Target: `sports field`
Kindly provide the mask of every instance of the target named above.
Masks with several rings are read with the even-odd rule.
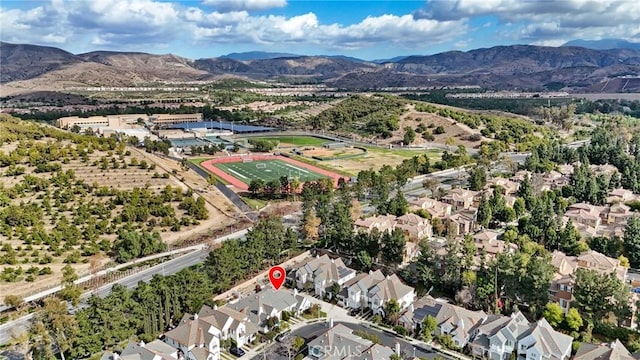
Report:
[[[302,182],[312,181],[322,178],[331,178],[336,185],[339,179],[344,177],[331,171],[283,156],[265,155],[252,155],[249,162],[245,156],[237,156],[218,158],[201,161],[199,165],[220,179],[240,190],[246,190],[253,179],[260,179],[266,182],[274,180],[278,180],[283,176],[295,178]]]
[[[243,183],[248,184],[255,179],[262,179],[265,183],[274,180],[279,180],[283,175],[292,178],[296,178],[302,182],[310,181],[319,179],[325,176],[312,171],[283,161],[278,159],[272,160],[262,160],[247,162],[221,163],[213,165],[226,173],[228,173],[242,181]]]

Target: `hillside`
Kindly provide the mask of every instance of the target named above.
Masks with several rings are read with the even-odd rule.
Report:
[[[21,295],[59,282],[60,271],[67,263],[81,275],[100,268],[111,261],[122,262],[161,251],[171,244],[226,226],[233,219],[211,204],[223,206],[224,202],[215,190],[196,196],[191,188],[190,172],[183,171],[178,179],[164,162],[153,155],[110,139],[67,132],[51,127],[23,121],[1,114],[0,119],[0,227],[0,293]]]
[[[383,87],[475,85],[491,89],[515,89],[544,90],[547,83],[563,83],[568,90],[593,91],[609,80],[626,76],[637,76],[640,72],[640,50],[624,49],[596,50],[578,47],[546,47],[523,45],[501,46],[464,52],[452,51],[433,55],[396,58],[394,62],[379,64],[341,56],[302,56],[267,58],[269,54],[249,53],[247,60],[238,60],[228,57],[191,60],[170,54],[156,55],[143,53],[98,51],[75,55],[56,48],[0,43],[2,58],[2,83],[8,87],[25,91],[58,90],[65,86],[134,86],[160,82],[205,81],[221,76],[230,75],[256,79],[276,79],[302,77],[324,82],[328,85],[351,89],[370,89]],[[616,91],[632,91],[635,87],[618,86]]]
[[[23,44],[11,44],[0,41],[0,64],[2,64],[2,69],[0,72],[0,83],[32,78],[52,71],[62,67],[82,63],[83,59],[73,54],[57,48]]]

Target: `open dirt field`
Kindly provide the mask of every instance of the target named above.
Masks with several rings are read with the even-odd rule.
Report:
[[[312,150],[304,150],[303,152],[306,157],[318,156],[319,157],[325,157],[342,156],[360,154],[365,154],[361,149],[353,148],[332,149],[322,148],[317,147]]]

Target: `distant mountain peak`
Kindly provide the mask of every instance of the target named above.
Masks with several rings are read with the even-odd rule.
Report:
[[[301,55],[294,54],[288,53],[266,52],[262,51],[251,51],[245,52],[232,53],[225,55],[219,57],[222,58],[226,58],[234,60],[242,61],[263,60],[278,58],[283,58],[300,57]]]
[[[598,50],[618,49],[620,48],[627,49],[640,50],[640,42],[631,42],[623,39],[613,38],[606,38],[608,39],[593,40],[589,40],[577,39],[569,41],[562,45],[562,47],[581,47]]]

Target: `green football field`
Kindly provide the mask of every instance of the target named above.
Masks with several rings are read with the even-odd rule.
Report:
[[[220,163],[213,165],[216,167],[239,180],[248,185],[253,179],[262,179],[265,183],[274,180],[279,180],[281,176],[288,176],[292,178],[296,178],[302,182],[317,180],[325,176],[312,171],[286,162],[281,160],[257,160],[259,161],[226,163]]]

